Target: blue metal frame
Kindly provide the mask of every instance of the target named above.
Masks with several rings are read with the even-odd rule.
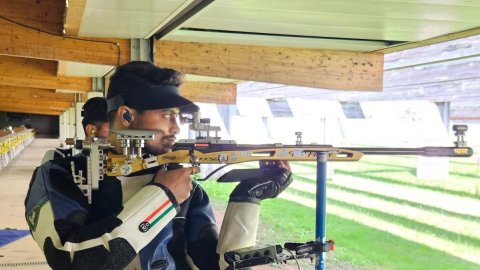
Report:
[[[328,152],[317,152],[317,170],[316,193],[316,241],[320,243],[324,244],[326,240],[326,192],[327,170],[327,164]],[[319,251],[317,254],[316,265],[316,270],[322,270],[326,269],[325,260],[326,252]]]

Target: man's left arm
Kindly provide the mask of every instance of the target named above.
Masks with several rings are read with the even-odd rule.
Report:
[[[287,188],[293,179],[288,161],[278,161],[278,164],[270,165],[270,168],[260,169],[240,169],[237,171],[244,171],[244,177],[240,177],[240,182],[231,193],[230,197],[220,231],[217,247],[217,251],[220,256],[220,269],[225,269],[229,266],[224,257],[224,253],[230,251],[248,247],[255,246],[259,220],[261,200],[277,197],[281,192]]]

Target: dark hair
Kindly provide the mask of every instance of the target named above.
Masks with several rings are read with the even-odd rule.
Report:
[[[134,80],[143,82],[150,85],[172,85],[178,87],[184,82],[184,75],[181,73],[173,69],[156,67],[156,66],[149,62],[139,61],[133,61],[117,68],[117,69],[110,79],[110,82],[107,95],[107,100],[119,94],[123,94],[127,91],[134,91],[135,89],[121,87],[119,84],[123,77],[129,77]]]
[[[83,118],[82,121],[82,125],[85,131],[87,125],[90,124],[94,125],[98,128],[102,123],[108,122],[107,111],[107,102],[105,98],[101,97],[93,97],[84,104],[82,108],[82,114]]]
[[[131,87],[125,86],[125,82],[131,82],[135,84],[143,84],[151,86],[162,85],[168,85],[178,87],[184,82],[185,75],[173,69],[158,67],[149,62],[141,61],[133,61],[118,67],[110,79],[110,83],[108,88],[107,99],[110,99],[121,94],[127,96],[128,92],[136,91],[135,87]],[[110,122],[114,119],[116,110],[111,112],[108,114]],[[143,114],[143,110],[135,108],[139,114]]]

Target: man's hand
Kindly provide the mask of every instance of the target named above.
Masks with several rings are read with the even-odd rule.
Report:
[[[236,201],[241,201],[250,198],[260,200],[277,197],[282,191],[288,187],[292,180],[292,174],[290,170],[290,166],[288,161],[278,161],[260,161],[260,168],[257,173],[253,174],[252,175],[250,170],[232,192],[230,195],[230,199]]]
[[[166,171],[159,170],[156,174],[154,180],[155,183],[161,184],[168,188],[172,193],[179,204],[180,204],[189,198],[192,187],[192,181],[190,177],[191,175],[199,172],[200,170],[197,166],[189,168],[182,168]]]

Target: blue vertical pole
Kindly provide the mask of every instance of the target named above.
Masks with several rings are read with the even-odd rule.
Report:
[[[328,152],[317,152],[317,170],[316,193],[316,241],[320,243],[325,243],[326,239],[326,191],[327,169],[327,164]],[[325,262],[325,252],[318,252],[316,262],[316,270],[322,270],[326,269]]]

